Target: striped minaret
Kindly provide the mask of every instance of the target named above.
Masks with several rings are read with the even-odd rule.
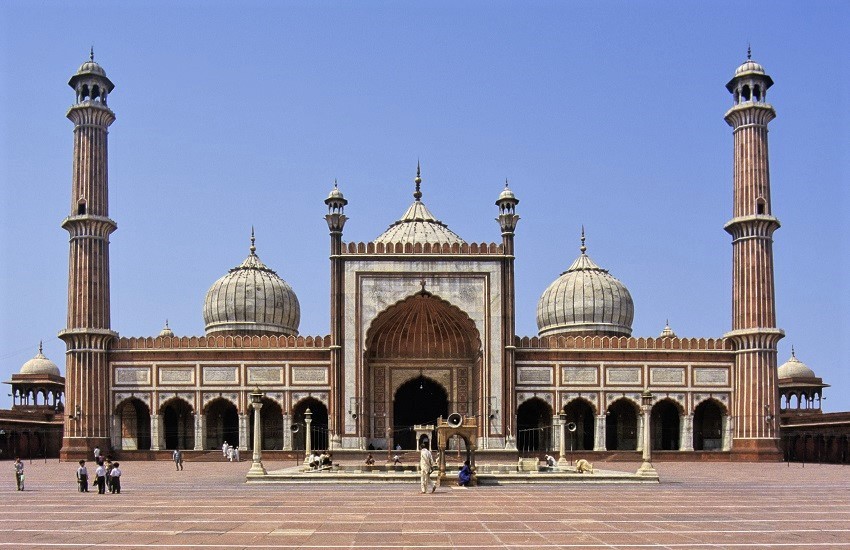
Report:
[[[732,419],[734,426],[732,448],[736,457],[743,459],[779,459],[776,390],[777,344],[784,334],[776,325],[772,235],[781,223],[772,215],[768,153],[768,123],[776,116],[773,107],[766,102],[766,94],[773,82],[762,66],[752,60],[748,50],[747,61],[742,64],[726,87],[734,97],[734,105],[725,115],[726,122],[734,129],[734,184],[733,217],[724,228],[732,236],[733,262],[733,328],[726,336],[732,340],[736,351]]]
[[[109,382],[107,352],[108,344],[117,334],[111,330],[110,310],[109,237],[118,225],[108,217],[108,187],[107,142],[108,128],[116,118],[107,105],[107,98],[114,86],[100,65],[93,61],[93,51],[91,56],[70,79],[69,84],[75,91],[76,99],[66,115],[74,124],[74,151],[70,214],[61,224],[70,234],[67,325],[58,335],[66,344],[66,416],[61,458],[70,459],[88,455],[93,447],[109,448],[109,433],[110,415],[108,394]]]

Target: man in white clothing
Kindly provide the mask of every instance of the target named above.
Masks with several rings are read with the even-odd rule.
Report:
[[[436,488],[436,484],[431,480],[430,475],[434,467],[434,460],[431,452],[424,444],[420,451],[420,467],[421,491],[423,494],[427,492],[435,492]]]

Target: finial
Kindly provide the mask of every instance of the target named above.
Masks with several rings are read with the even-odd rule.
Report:
[[[792,344],[792,359],[796,359],[794,346]]]
[[[40,339],[39,346],[39,354],[42,354],[43,350],[43,343]]]
[[[506,178],[505,181],[505,188],[508,189],[508,178]]]
[[[748,42],[747,59],[750,60],[751,60],[751,46]]]
[[[94,59],[93,46],[92,44],[90,51],[90,61],[92,61],[93,63]]]
[[[334,188],[337,189],[338,189],[338,185],[337,178],[335,178],[334,181]]]
[[[420,283],[421,288],[421,292],[425,292],[426,281],[425,279],[421,279],[419,285]]]
[[[414,181],[416,185],[414,195],[415,200],[418,201],[421,199],[422,195],[420,188],[421,180],[422,182],[421,175],[421,171],[419,159],[417,159],[417,172],[416,177]]]
[[[582,224],[581,235],[581,245],[580,250],[583,255],[586,253],[587,248],[585,245],[585,230],[583,225]]]
[[[255,254],[256,249],[255,244],[255,239],[254,228],[252,225],[251,234],[251,245],[249,249],[252,256],[256,255]]]
[[[165,328],[168,329],[169,327],[169,323],[167,318],[165,321]]]

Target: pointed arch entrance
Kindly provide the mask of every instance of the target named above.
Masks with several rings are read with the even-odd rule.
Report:
[[[392,446],[401,445],[402,449],[416,449],[418,445],[414,429],[414,425],[431,425],[436,426],[439,417],[447,418],[449,413],[448,393],[445,388],[435,381],[423,375],[410,380],[401,385],[395,393],[393,404],[393,410],[394,428],[392,436]]]
[[[625,398],[620,398],[612,403],[608,408],[606,420],[606,450],[637,450],[638,407],[635,403]]]
[[[239,417],[236,405],[223,397],[219,397],[210,402],[205,408],[206,426],[206,437],[205,448],[210,449],[220,448],[224,441],[234,447],[240,447],[239,434]]]
[[[570,449],[570,442],[573,450],[593,450],[594,446],[595,428],[595,414],[594,409],[590,402],[581,398],[571,400],[563,409],[566,422],[575,424],[576,428],[574,432],[567,431],[567,438],[566,447]]]
[[[698,404],[694,411],[693,428],[693,448],[697,451],[718,451],[723,449],[723,420],[724,410],[718,402],[712,399],[709,399]]]
[[[293,426],[299,427],[293,434],[292,444],[294,450],[306,450],[306,412],[308,408],[311,413],[311,424],[310,428],[311,438],[311,450],[329,450],[328,423],[328,409],[326,405],[314,397],[307,397],[296,404],[293,409]]]
[[[164,433],[163,437],[166,449],[192,449],[194,446],[194,414],[192,406],[184,400],[179,398],[173,398],[165,403],[161,408],[161,413],[163,417],[163,425]]]
[[[680,423],[681,409],[675,402],[669,399],[662,399],[653,406],[650,417],[652,450],[679,450],[680,446]]]
[[[465,416],[478,417],[479,431],[488,412],[482,396],[482,372],[481,341],[479,333],[470,317],[457,307],[423,289],[421,291],[389,307],[376,317],[366,333],[363,403],[364,417],[358,420],[369,444],[381,449],[395,445],[393,434],[398,434],[404,442],[402,446],[412,448],[415,442],[406,435],[411,421],[422,417],[423,421],[434,422],[437,416],[457,412]],[[409,401],[418,395],[420,384],[433,395],[424,412],[417,412]]]
[[[116,407],[120,425],[121,435],[121,450],[149,450],[151,447],[151,435],[150,431],[151,423],[151,419],[149,410],[146,404],[137,398],[134,397],[123,401]]]
[[[522,403],[517,410],[517,446],[520,452],[531,452],[546,451],[551,449],[551,431],[553,414],[552,409],[544,400],[534,397]]]

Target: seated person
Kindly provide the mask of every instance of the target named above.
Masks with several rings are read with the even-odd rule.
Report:
[[[369,466],[373,466],[375,463],[375,461],[371,453],[369,453],[365,460],[365,465]]]
[[[546,465],[550,468],[554,468],[556,465],[556,461],[554,457],[550,455],[546,454],[548,455],[545,455],[545,459]]]
[[[472,473],[469,460],[466,460],[458,475],[458,485],[464,487],[469,487],[471,481],[471,477]]]
[[[330,455],[328,451],[324,451],[320,456],[319,458],[321,467],[330,466],[331,464],[331,459]]]
[[[314,469],[319,467],[319,456],[312,452],[309,456],[308,461],[309,467]]]

